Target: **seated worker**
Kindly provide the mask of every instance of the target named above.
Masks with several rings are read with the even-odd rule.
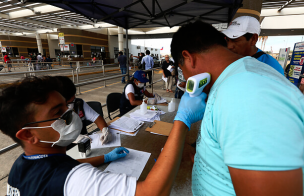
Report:
[[[136,182],[136,177],[128,177],[124,174],[111,174],[103,172],[94,167],[126,156],[129,151],[122,147],[115,149],[109,153],[102,156],[78,160],[75,160],[66,155],[66,146],[73,142],[79,134],[82,128],[82,122],[78,115],[67,107],[66,100],[48,81],[35,77],[29,77],[14,83],[2,91],[0,98],[0,130],[22,146],[24,153],[19,156],[13,165],[9,174],[8,180],[7,191],[8,196],[24,195],[47,196],[56,196],[95,195],[114,195],[125,191],[125,195],[134,195]],[[91,188],[91,184],[96,188]]]
[[[60,82],[57,84],[52,84],[58,87],[57,91],[61,93],[61,95],[65,98],[69,108],[74,110],[79,116],[81,119],[83,123],[82,129],[80,134],[84,135],[88,134],[84,121],[87,120],[95,123],[100,130],[101,130],[105,127],[107,127],[107,124],[102,116],[101,116],[88,105],[84,100],[80,98],[76,98],[75,93],[76,95],[76,88],[74,84],[68,77],[62,76],[58,76],[54,77],[45,77],[48,78],[53,78],[57,80],[52,82]]]
[[[161,99],[159,95],[155,93],[153,94],[148,92],[144,86],[145,83],[149,81],[146,77],[146,73],[140,70],[135,72],[133,76],[128,82],[124,88],[124,90],[121,97],[120,104],[120,114],[121,116],[125,114],[137,106],[142,104],[145,95],[146,97],[153,98],[155,97],[156,99],[152,99],[149,103],[150,104],[155,104],[157,99]]]

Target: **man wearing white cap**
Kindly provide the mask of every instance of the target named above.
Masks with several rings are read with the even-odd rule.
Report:
[[[284,75],[283,69],[279,63],[271,56],[265,53],[259,49],[255,46],[259,35],[261,30],[259,21],[255,18],[250,16],[241,16],[232,21],[227,29],[222,32],[226,35],[227,46],[230,50],[238,54],[245,56],[251,56],[262,62],[266,63],[283,75]]]

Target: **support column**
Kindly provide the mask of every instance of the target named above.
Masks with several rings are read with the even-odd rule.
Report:
[[[122,27],[118,27],[118,39],[119,51],[125,52],[124,51],[124,46],[123,48],[124,43],[123,36],[123,28]]]
[[[42,54],[43,56],[43,51],[41,39],[40,34],[37,33],[36,36],[37,44],[38,48],[38,52]]]
[[[128,29],[126,29],[126,50],[127,64],[127,73],[128,75],[127,78],[128,76],[127,80],[128,82],[129,78],[129,52],[128,37]]]
[[[56,58],[55,49],[54,45],[52,44],[51,35],[49,34],[47,34],[48,46],[49,50],[50,58]]]
[[[261,22],[260,20],[260,16],[262,7],[262,1],[264,0],[253,0],[255,1],[249,0],[243,0],[243,7],[239,8],[237,12],[234,17],[235,18],[239,17],[240,16],[250,16],[254,17]]]

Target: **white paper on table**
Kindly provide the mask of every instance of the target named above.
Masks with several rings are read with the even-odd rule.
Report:
[[[167,103],[167,100],[163,98],[162,98],[156,102],[159,104],[162,103]],[[154,98],[148,98],[148,101],[149,103],[149,100],[156,99]]]
[[[157,115],[157,113],[153,111],[147,110],[147,113],[143,115],[140,113],[140,110],[137,110],[132,113],[130,113],[130,116],[133,117],[137,117],[145,119],[149,119],[155,117],[153,116]]]
[[[163,79],[167,84],[167,77],[166,79],[163,75],[162,77],[162,81]]]
[[[137,120],[124,116],[122,116],[122,117],[113,122],[109,125],[109,128],[112,128],[121,130],[127,132],[134,132],[140,128],[144,123],[144,122]]]
[[[125,135],[132,136],[136,136],[139,131],[139,129],[135,132],[133,134],[125,132],[124,132],[114,129],[109,128],[109,130],[113,131],[113,132]]]
[[[92,139],[91,148],[92,149],[101,148],[105,148],[112,147],[121,146],[121,143],[120,134],[117,134],[117,132],[110,129],[107,130],[111,133],[111,141],[107,143],[102,145],[100,140],[101,134],[101,132],[100,131],[88,136]]]
[[[126,148],[129,150],[129,154],[125,157],[111,162],[105,170],[105,172],[118,173],[116,174],[124,173],[128,176],[136,177],[137,181],[138,180],[149,158],[151,154],[146,152],[130,149]]]

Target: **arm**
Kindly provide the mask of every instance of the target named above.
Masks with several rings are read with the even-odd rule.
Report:
[[[89,163],[93,166],[96,167],[104,163],[104,155],[95,157],[83,159],[77,159],[78,162],[83,163]]]
[[[141,100],[136,100],[134,94],[132,93],[128,93],[128,97],[131,105],[134,106],[141,105],[143,101]]]
[[[99,116],[98,117],[94,122],[101,131],[103,128],[108,126],[103,117]]]
[[[146,89],[144,92],[145,96],[150,97],[148,98],[153,98],[155,96],[151,93],[149,93]]]
[[[143,195],[148,196],[154,195],[156,196],[169,195],[178,170],[180,164],[186,136],[188,128],[183,122],[179,121],[175,121],[171,132],[166,143],[164,148],[155,164],[145,180],[137,183],[136,192],[135,196],[139,196]]]
[[[298,196],[302,196],[303,190],[303,176],[301,168],[295,170],[279,171],[261,171],[245,170],[229,167],[229,171],[231,176],[236,195],[241,196],[253,196],[257,195],[262,196],[274,195],[279,196],[289,195]]]

